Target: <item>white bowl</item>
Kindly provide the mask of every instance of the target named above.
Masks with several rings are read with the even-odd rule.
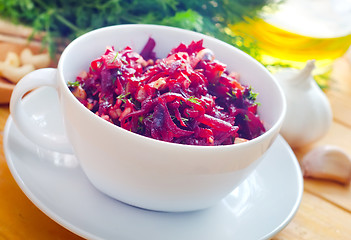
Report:
[[[267,150],[274,141],[278,134],[285,114],[285,101],[281,90],[272,76],[261,64],[245,53],[230,45],[211,37],[190,31],[170,27],[151,25],[120,25],[100,29],[90,32],[74,40],[64,51],[58,65],[57,88],[59,93],[61,108],[69,141],[85,173],[93,185],[102,192],[114,198],[134,206],[153,210],[166,211],[188,211],[202,209],[212,206],[227,195],[246,179],[264,157]],[[155,51],[158,57],[165,57],[168,52],[182,42],[188,44],[193,40],[204,39],[204,46],[212,50],[219,61],[227,64],[229,70],[239,72],[242,83],[252,86],[255,92],[259,93],[257,101],[261,103],[259,107],[259,114],[267,130],[263,135],[244,143],[224,146],[194,146],[163,142],[129,132],[108,122],[97,116],[82,105],[72,94],[67,86],[67,81],[75,81],[76,76],[83,70],[88,69],[90,62],[101,55],[107,46],[114,46],[118,49],[130,46],[137,52],[141,51],[150,36],[155,39],[156,43]]]

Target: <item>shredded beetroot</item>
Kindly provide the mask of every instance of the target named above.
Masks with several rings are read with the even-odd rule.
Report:
[[[193,41],[189,45],[181,44],[172,50],[165,59],[157,59],[153,50],[156,43],[151,37],[140,54],[136,53],[129,46],[117,52],[113,47],[108,47],[102,56],[92,61],[89,70],[83,72],[77,76],[76,82],[68,82],[69,88],[81,103],[97,115],[108,121],[129,131],[145,136],[164,141],[192,145],[221,145],[234,144],[235,138],[241,138],[250,140],[262,134],[265,129],[257,113],[256,95],[250,87],[241,84],[237,73],[227,72],[226,65],[216,60],[211,50],[203,47],[203,41]]]

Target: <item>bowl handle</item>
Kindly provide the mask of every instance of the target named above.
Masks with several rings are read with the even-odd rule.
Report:
[[[56,133],[52,132],[48,133],[43,133],[43,130],[40,126],[39,120],[36,121],[25,112],[23,105],[23,96],[27,93],[35,89],[40,87],[47,86],[51,87],[58,91],[57,78],[57,70],[53,68],[42,68],[44,69],[39,69],[32,72],[23,77],[16,85],[11,96],[10,103],[10,112],[14,122],[20,131],[30,140],[38,145],[47,149],[59,152],[66,153],[72,153],[72,149],[66,136],[64,132],[60,133]]]

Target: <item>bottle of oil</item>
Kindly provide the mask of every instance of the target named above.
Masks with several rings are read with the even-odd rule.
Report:
[[[230,30],[235,34],[241,35],[249,41],[251,40],[256,42],[260,52],[260,61],[266,65],[275,66],[287,66],[301,69],[305,65],[308,60],[316,59],[316,69],[313,73],[317,80],[322,81],[326,78],[331,70],[332,63],[336,58],[340,57],[347,51],[351,44],[351,3],[347,0],[285,0],[284,2],[265,7],[262,12],[259,19],[253,20],[249,19],[245,22],[230,26]],[[274,72],[274,67],[270,69]],[[321,85],[325,83],[319,82]]]

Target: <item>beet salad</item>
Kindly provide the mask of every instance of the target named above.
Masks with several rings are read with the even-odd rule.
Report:
[[[76,80],[68,83],[69,89],[80,102],[91,111],[100,117],[111,123],[134,133],[159,140],[175,143],[193,145],[227,145],[250,140],[264,133],[265,129],[257,113],[258,104],[255,99],[257,95],[250,86],[245,86],[240,83],[239,73],[228,71],[225,64],[216,60],[212,51],[203,46],[203,41],[193,41],[189,45],[181,44],[170,51],[166,58],[157,58],[153,50],[156,43],[151,37],[142,51],[138,53],[128,46],[118,51],[113,47],[107,47],[105,52],[98,58],[92,61],[89,68],[77,76]]]

